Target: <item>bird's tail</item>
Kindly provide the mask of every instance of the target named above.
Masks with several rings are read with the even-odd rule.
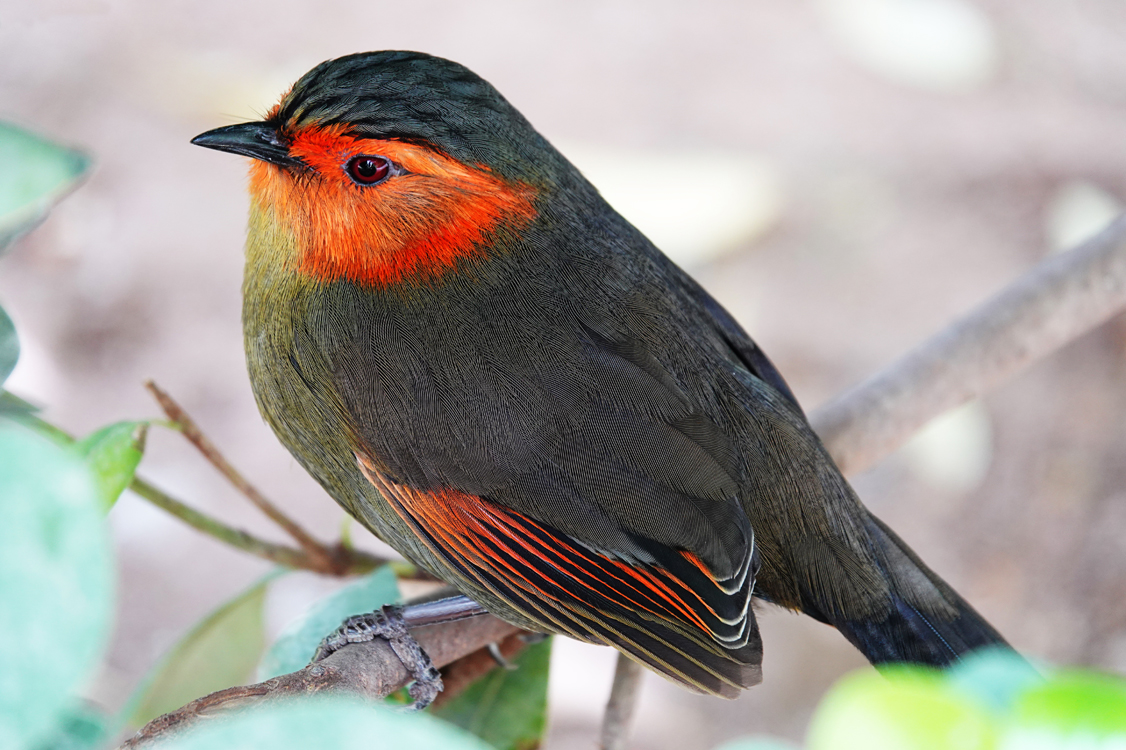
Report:
[[[893,662],[909,662],[940,667],[956,662],[965,653],[989,646],[1009,647],[1002,636],[955,591],[927,567],[895,533],[878,519],[868,514],[868,529],[879,565],[890,584],[891,604],[884,620],[869,618],[855,620],[836,618],[832,624],[874,664]]]

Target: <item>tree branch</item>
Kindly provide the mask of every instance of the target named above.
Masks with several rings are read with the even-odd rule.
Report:
[[[640,686],[644,670],[642,666],[619,652],[609,698],[604,715],[600,736],[600,750],[625,750],[628,739],[630,726],[635,713],[640,693]]]
[[[305,553],[314,560],[317,566],[326,570],[344,569],[346,561],[333,554],[332,550],[309,534],[268,499],[255,487],[228,461],[179,404],[153,381],[149,380],[145,384],[169,419],[179,430],[222,475],[242,494],[294,539]]]
[[[202,719],[209,719],[236,709],[314,694],[341,693],[365,696],[374,699],[383,698],[408,683],[412,677],[384,639],[349,645],[326,658],[299,671],[280,676],[262,683],[223,690],[198,699],[178,710],[153,720],[123,745],[123,749],[140,748],[183,732]],[[502,641],[520,630],[490,615],[415,629],[412,634],[427,652],[436,666],[441,667],[492,643]]]
[[[1066,254],[1050,258],[982,306],[903,357],[899,361],[814,414],[812,422],[845,473],[856,473],[891,451],[926,422],[946,410],[980,394],[1025,365],[1092,328],[1126,306],[1126,218],[1121,218],[1097,237]],[[207,696],[150,723],[125,747],[133,748],[182,730],[200,718],[237,707],[315,692],[340,691],[381,698],[405,685],[410,677],[384,640],[346,646],[321,663],[258,685],[230,689]],[[490,615],[412,631],[439,667],[518,631]],[[609,747],[607,733],[622,737],[636,698],[629,696],[630,671],[619,663],[623,687],[614,689],[616,705],[610,708],[615,716],[603,730],[604,747]]]
[[[1122,216],[1094,238],[1070,251],[1047,259],[990,300],[911,351],[896,362],[815,412],[810,420],[844,474],[859,473],[893,451],[931,419],[983,393],[1023,368],[1126,308],[1126,216]]]

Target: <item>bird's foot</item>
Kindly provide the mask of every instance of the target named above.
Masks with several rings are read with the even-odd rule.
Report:
[[[312,661],[320,661],[349,643],[367,642],[380,638],[384,638],[415,680],[408,691],[414,702],[409,710],[421,710],[428,706],[443,688],[441,676],[426,653],[408,631],[402,613],[402,607],[388,605],[371,613],[350,617],[337,630],[322,641]]]

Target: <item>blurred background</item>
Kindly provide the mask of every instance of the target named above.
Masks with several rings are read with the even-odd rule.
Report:
[[[1118,0],[794,0],[663,2],[383,2],[379,0],[142,2],[138,0],[0,0],[0,117],[87,151],[96,160],[92,176],[0,264],[0,299],[20,330],[25,352],[9,388],[45,406],[47,418],[78,434],[116,420],[160,414],[140,384],[151,377],[172,393],[251,480],[323,539],[338,537],[344,515],[282,449],[257,415],[245,373],[239,320],[246,164],[188,144],[202,130],[261,116],[300,74],[323,59],[374,48],[416,49],[455,59],[493,83],[601,188],[609,200],[702,281],[769,352],[809,411],[873,372],[1052,253],[1101,228],[1126,202],[1126,6]],[[1020,649],[1040,659],[1126,671],[1126,324],[1120,317],[1042,361],[988,396],[947,416],[856,481],[861,497]],[[128,494],[111,513],[120,569],[118,626],[107,665],[88,691],[95,700],[117,708],[149,667],[202,615],[268,571],[266,564],[221,546]],[[835,677],[864,663],[836,632],[809,619],[766,608],[762,613],[765,682],[734,702],[693,696],[650,674],[634,733],[636,748],[702,750],[733,736],[761,732],[799,739],[812,707]],[[591,747],[611,678],[613,651],[561,642],[556,645],[550,749]],[[141,472],[173,494],[236,525],[283,540],[176,435],[154,430]],[[273,633],[338,582],[295,573],[272,589],[267,612]],[[365,531],[353,530],[358,545],[380,549]]]

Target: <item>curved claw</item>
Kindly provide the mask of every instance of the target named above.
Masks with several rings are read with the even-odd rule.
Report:
[[[336,631],[322,640],[312,661],[320,661],[349,644],[371,641],[381,637],[386,640],[393,651],[410,673],[414,681],[408,692],[414,700],[410,710],[415,711],[423,709],[431,703],[443,688],[441,676],[426,653],[408,631],[402,613],[403,607],[388,605],[373,612],[348,618]]]

